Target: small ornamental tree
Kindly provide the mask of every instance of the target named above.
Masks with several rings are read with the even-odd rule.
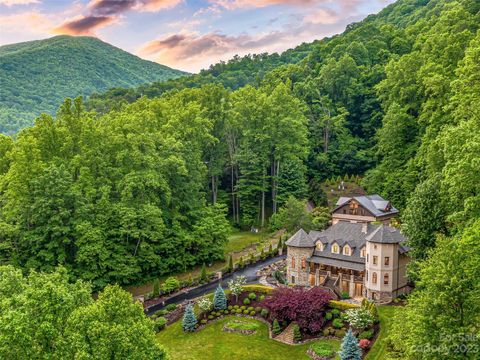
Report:
[[[223,289],[219,283],[214,295],[213,305],[215,310],[225,310],[227,307],[227,301],[224,290]]]
[[[182,329],[186,332],[194,332],[197,324],[197,319],[193,310],[193,309],[192,305],[188,305],[186,308],[183,318],[182,323]]]
[[[323,313],[327,304],[332,298],[328,292],[319,288],[314,288],[307,290],[303,288],[278,288],[271,293],[271,296],[264,301],[264,306],[269,310],[271,319],[277,319],[280,321],[296,322],[300,328],[308,331],[312,333],[316,333],[320,331],[324,323]]]
[[[243,256],[241,256],[238,263],[238,266],[241,270],[244,266],[244,263]]]
[[[371,312],[365,309],[350,309],[345,312],[345,317],[346,319],[352,327],[358,330],[362,330],[367,328],[373,325],[375,319]]]
[[[255,262],[255,258],[253,252],[251,252],[249,256],[249,263],[252,264]]]
[[[229,257],[229,260],[227,268],[227,272],[229,272],[233,271],[233,258],[231,254]]]
[[[153,282],[153,293],[154,297],[158,296],[160,293],[160,282],[158,278],[155,278]]]
[[[166,293],[170,293],[176,290],[180,287],[180,284],[178,280],[174,277],[168,277],[163,285],[163,289]]]
[[[341,360],[362,360],[362,351],[360,347],[357,339],[350,328],[347,333],[344,337],[342,341],[340,355]]]
[[[296,342],[300,342],[302,339],[302,337],[299,326],[297,325],[295,325],[293,329],[293,334],[295,343]]]
[[[231,293],[235,296],[236,302],[238,301],[238,295],[240,295],[243,291],[243,287],[246,283],[246,277],[244,276],[238,276],[228,282],[228,287]]]
[[[200,299],[197,303],[198,307],[201,309],[204,314],[205,318],[207,316],[208,310],[209,312],[212,308],[212,303],[210,299],[205,297],[205,298]]]
[[[273,251],[273,248],[271,242],[269,246],[268,253],[270,255],[272,255]]]
[[[207,274],[205,264],[204,262],[201,269],[200,282],[201,283],[205,283],[207,280]]]
[[[277,335],[281,333],[281,329],[279,323],[277,319],[275,319],[273,320],[272,331],[274,335]]]

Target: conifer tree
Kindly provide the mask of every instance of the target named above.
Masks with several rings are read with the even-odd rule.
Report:
[[[273,334],[276,335],[280,334],[281,333],[281,329],[279,323],[277,319],[274,319],[272,329]]]
[[[297,325],[295,325],[293,329],[294,341],[296,342],[300,342],[302,339],[302,337],[299,326]]]
[[[207,274],[205,264],[204,262],[201,269],[200,282],[201,283],[205,283],[207,280]]]
[[[158,278],[156,278],[155,280],[154,278],[153,285],[153,293],[154,297],[158,296],[160,292],[160,282]]]
[[[228,267],[227,268],[227,272],[229,272],[233,271],[233,258],[231,254],[229,257]]]
[[[238,266],[240,269],[244,267],[244,263],[243,256],[241,256],[238,263]]]
[[[214,297],[214,302],[213,300],[215,310],[225,310],[227,307],[227,301],[224,290],[223,289],[220,284],[219,284],[215,292]]]
[[[353,334],[352,330],[350,328],[342,341],[340,355],[341,360],[362,360],[362,352],[360,348],[359,343],[357,339]]]
[[[194,313],[192,305],[188,305],[186,308],[183,318],[182,323],[182,329],[186,332],[194,332],[197,324],[197,319],[195,313]]]

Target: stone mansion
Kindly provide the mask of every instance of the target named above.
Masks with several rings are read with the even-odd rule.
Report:
[[[366,297],[377,302],[389,302],[394,298],[410,290],[406,275],[406,266],[409,260],[407,255],[408,249],[405,243],[405,238],[398,229],[388,225],[398,215],[398,210],[378,195],[339,198],[332,213],[332,225],[324,231],[311,231],[307,233],[302,228],[287,241],[287,278],[289,283],[304,286],[319,286],[328,288],[339,297],[345,292],[352,298]]]

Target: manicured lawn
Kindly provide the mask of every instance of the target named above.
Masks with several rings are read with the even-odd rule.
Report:
[[[262,239],[262,233],[253,233],[249,231],[238,231],[231,234],[229,238],[229,241],[225,248],[225,255],[233,252],[237,252],[241,251],[250,246],[260,242]]]
[[[232,316],[228,316],[210,324],[202,330],[194,333],[184,333],[181,328],[181,321],[176,322],[162,331],[157,335],[158,341],[168,350],[171,360],[242,360],[246,359],[253,360],[272,360],[293,359],[297,360],[310,359],[305,353],[311,344],[299,345],[289,345],[278,342],[269,338],[267,325],[257,320],[244,318],[237,318]],[[250,335],[244,335],[237,333],[230,333],[222,331],[224,325],[233,319],[239,319],[259,325],[257,329],[257,333]],[[333,345],[336,350],[340,345],[339,341],[331,340],[327,340]]]
[[[365,360],[383,360],[386,356],[386,345],[385,338],[387,337],[391,324],[393,316],[395,310],[401,311],[402,307],[386,306],[378,306],[378,310],[380,322],[380,331],[379,335],[372,348],[368,354]]]

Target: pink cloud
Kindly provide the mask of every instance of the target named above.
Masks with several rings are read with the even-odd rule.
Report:
[[[314,4],[316,0],[210,0],[210,3],[217,5],[229,10],[241,8],[258,8],[270,6],[275,5],[283,5],[302,6]]]
[[[94,35],[94,31],[109,25],[117,21],[117,18],[110,16],[81,16],[70,20],[53,29],[54,33],[62,34],[75,35]]]
[[[41,2],[38,0],[0,0],[0,5],[13,6],[18,5],[22,5],[37,4]]]

